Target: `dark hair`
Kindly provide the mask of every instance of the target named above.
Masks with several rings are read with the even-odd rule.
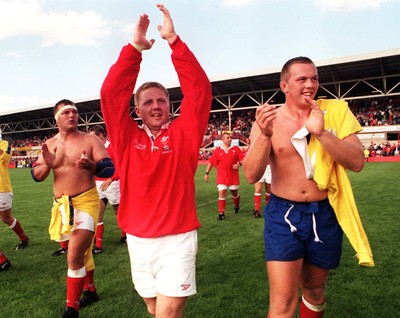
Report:
[[[157,88],[163,91],[165,91],[164,92],[169,102],[169,94],[167,89],[161,84],[157,82],[146,82],[142,84],[137,90],[134,97],[135,106],[137,107],[138,105],[138,101],[141,93],[145,90],[151,88]]]
[[[103,127],[99,125],[95,125],[95,126],[90,127],[89,131],[92,132],[94,132],[96,136],[100,136],[98,135],[103,134],[104,138],[106,136],[105,131]]]
[[[55,116],[58,110],[61,106],[68,105],[75,106],[75,105],[71,100],[65,99],[61,99],[63,100],[58,101],[53,108],[53,113]]]
[[[286,79],[288,74],[289,74],[289,70],[292,65],[297,63],[306,64],[314,64],[312,60],[310,58],[302,56],[298,56],[300,57],[296,57],[289,60],[283,65],[281,72],[281,81]]]

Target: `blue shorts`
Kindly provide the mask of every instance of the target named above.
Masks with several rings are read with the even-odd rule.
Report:
[[[267,261],[294,261],[302,258],[310,264],[325,269],[333,269],[339,266],[341,256],[343,232],[338,222],[334,211],[327,199],[315,202],[295,202],[284,199],[271,194],[269,202],[265,209],[264,214],[265,224],[264,229],[265,251],[265,257]]]

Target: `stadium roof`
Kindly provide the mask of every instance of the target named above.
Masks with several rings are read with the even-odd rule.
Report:
[[[400,95],[400,48],[390,50],[320,61],[315,63],[318,68],[320,85],[317,97],[322,98],[337,98],[349,100],[354,99],[377,98]],[[229,111],[229,115],[234,110],[252,109],[266,102],[278,105],[284,103],[284,94],[279,90],[280,68],[273,68],[237,74],[211,79],[213,93],[212,112]],[[56,125],[53,117],[52,106],[46,106],[36,109],[0,115],[0,128],[3,136],[43,130],[56,130]],[[80,116],[80,126],[87,126],[104,123],[100,109],[100,99],[96,98],[76,101]],[[171,111],[174,115],[178,115],[181,100],[183,96],[179,87],[167,88],[170,94]],[[132,115],[134,118],[132,99],[131,103]]]

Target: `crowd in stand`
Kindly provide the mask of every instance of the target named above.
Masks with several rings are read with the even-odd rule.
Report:
[[[400,124],[400,97],[392,97],[390,98],[371,99],[365,100],[352,100],[348,102],[351,110],[358,120],[361,126],[374,126],[391,125],[395,125]]]
[[[213,142],[220,139],[222,131],[231,129],[234,139],[238,139],[246,148],[249,144],[249,138],[250,132],[255,115],[255,109],[249,110],[240,110],[231,112],[231,119],[229,122],[229,115],[228,111],[218,112],[211,113],[199,155],[199,160],[207,160],[211,156],[212,152],[208,147],[213,147]],[[362,126],[400,125],[400,97],[359,100],[352,100],[348,102],[350,109],[355,115]],[[12,148],[39,146],[55,134],[42,132],[37,135],[30,135],[20,139],[16,139],[12,141]],[[397,156],[400,150],[400,144],[387,142],[378,144],[373,143],[369,146],[370,156]],[[20,158],[14,158],[14,162],[20,160]]]
[[[40,146],[50,138],[55,135],[53,134],[48,134],[50,135],[42,134],[40,135],[35,135],[19,139],[16,139],[12,141],[11,146],[13,148],[18,148],[29,147]]]
[[[249,143],[249,138],[252,125],[255,115],[255,109],[250,110],[241,110],[233,112],[231,116],[231,128],[229,125],[229,116],[228,112],[211,113],[209,119],[208,126],[205,133],[203,142],[202,147],[206,147],[212,144],[214,140],[220,140],[222,131],[226,131],[231,130],[233,134],[233,139],[238,139],[247,146]]]
[[[395,156],[399,156],[400,150],[400,143],[396,144],[396,143],[385,142],[387,143],[382,143],[378,144],[372,143],[371,144],[368,148],[369,152],[369,157],[382,157]]]

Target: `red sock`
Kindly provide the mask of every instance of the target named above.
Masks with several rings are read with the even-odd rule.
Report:
[[[14,218],[14,222],[12,222],[16,224],[12,227],[12,229],[19,237],[21,241],[25,241],[27,238],[27,237],[24,232],[21,226],[19,221],[18,220]]]
[[[255,193],[254,196],[254,210],[260,211],[261,199],[261,194]]]
[[[68,245],[69,241],[68,240],[66,241],[59,242],[61,248],[66,249],[64,250],[68,250]]]
[[[67,279],[67,296],[66,303],[67,307],[71,307],[77,309],[75,310],[79,310],[80,299],[85,281],[85,277],[86,275],[82,277],[70,277],[68,274]],[[77,270],[84,273],[84,266],[82,270]],[[70,270],[67,271],[70,272]]]
[[[96,236],[95,246],[98,248],[102,248],[104,228],[104,224],[102,221],[100,224],[99,222],[96,228]]]
[[[308,307],[305,303],[305,301],[303,297],[300,304],[300,318],[321,318],[323,317],[324,311],[325,303],[321,305],[312,305],[308,303]],[[313,308],[320,311],[316,311],[309,308],[309,306],[315,307]]]
[[[4,264],[2,263],[6,262],[7,259],[5,255],[1,250],[0,252],[0,264]]]
[[[224,199],[219,198],[218,201],[218,207],[219,213],[224,213],[225,208],[226,204],[226,200]]]
[[[83,290],[87,291],[96,292],[96,288],[94,282],[94,270],[93,270],[86,272],[86,276],[83,288]]]
[[[234,207],[239,207],[240,203],[240,196],[238,193],[237,197],[233,197],[232,195]]]

